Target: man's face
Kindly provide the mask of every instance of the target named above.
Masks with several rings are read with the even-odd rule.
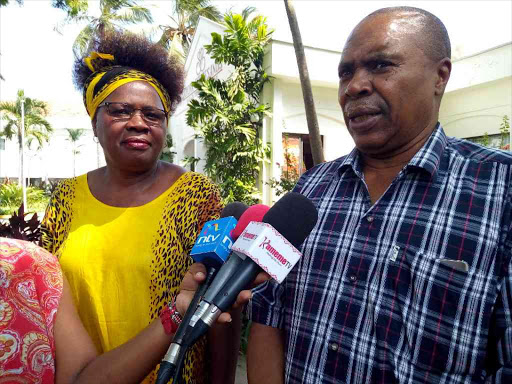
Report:
[[[421,30],[419,15],[408,13],[379,14],[360,23],[351,34],[344,48],[339,66],[339,101],[347,127],[354,140],[357,147],[362,153],[382,157],[401,153],[407,149],[421,133],[432,129],[437,121],[440,95],[436,91],[439,87],[438,65],[424,55],[421,42]]]

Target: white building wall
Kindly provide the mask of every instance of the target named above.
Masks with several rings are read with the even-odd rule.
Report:
[[[505,114],[512,119],[512,43],[508,43],[453,62],[452,73],[440,109],[440,120],[448,135],[463,138],[482,136],[486,133],[490,135],[499,133],[499,127]]]
[[[322,86],[333,87],[337,88],[338,78],[338,65],[341,55],[341,51],[327,50],[305,46],[304,48],[310,79],[313,85]],[[271,55],[266,55],[265,60],[265,65],[269,68],[268,72],[272,76],[297,82],[299,78],[299,75],[293,43],[276,40],[272,40],[271,45]]]
[[[508,77],[503,79],[463,89],[445,94],[442,103],[440,113],[440,120],[445,130],[448,135],[463,138],[470,138],[484,135],[485,132],[490,135],[495,134],[499,134],[499,127],[505,114],[512,119],[512,78]]]
[[[354,142],[349,133],[344,122],[341,108],[338,103],[337,88],[317,87],[313,87],[313,93],[319,126],[320,134],[324,136],[324,155],[327,162],[349,153],[354,148]],[[299,84],[291,83],[283,83],[284,117],[283,133],[287,133],[308,134],[308,130],[303,99],[301,88]]]
[[[31,148],[27,148],[25,152],[25,177],[30,178],[36,178],[43,180],[68,178],[73,176],[73,148],[66,128],[82,129],[86,132],[77,143],[77,149],[80,153],[75,156],[75,164],[76,176],[85,173],[105,165],[104,155],[101,146],[93,141],[93,133],[90,120],[82,104],[71,107],[61,107],[54,105],[50,105],[50,114],[47,119],[55,130],[51,135],[49,143],[45,143],[41,149],[37,150],[37,141],[32,143]],[[4,150],[0,150],[0,179],[8,178],[17,179],[19,175],[19,155],[17,139],[6,141]]]

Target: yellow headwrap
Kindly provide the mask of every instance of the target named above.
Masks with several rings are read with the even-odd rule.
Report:
[[[105,67],[95,70],[94,61],[98,59],[113,61],[114,57],[112,55],[92,52],[90,56],[83,60],[93,73],[87,81],[84,90],[84,102],[89,116],[93,119],[99,105],[115,90],[121,86],[130,82],[137,81],[144,81],[151,85],[157,92],[162,102],[165,112],[169,113],[171,106],[170,97],[165,89],[155,78],[148,74],[128,67],[114,66]],[[99,89],[96,89],[98,84],[103,78],[104,82]]]

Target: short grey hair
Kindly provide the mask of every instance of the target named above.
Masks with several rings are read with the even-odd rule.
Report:
[[[444,58],[451,58],[451,45],[448,33],[446,27],[440,19],[428,11],[418,8],[406,6],[398,6],[379,9],[365,17],[363,21],[378,15],[403,12],[420,14],[424,16],[423,29],[426,38],[421,40],[424,40],[425,55],[435,62],[436,62]]]

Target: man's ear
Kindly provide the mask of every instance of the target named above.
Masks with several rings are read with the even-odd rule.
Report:
[[[444,58],[438,62],[437,67],[437,77],[435,87],[435,94],[438,96],[442,96],[444,93],[447,84],[450,77],[452,66],[451,60],[448,58]]]

